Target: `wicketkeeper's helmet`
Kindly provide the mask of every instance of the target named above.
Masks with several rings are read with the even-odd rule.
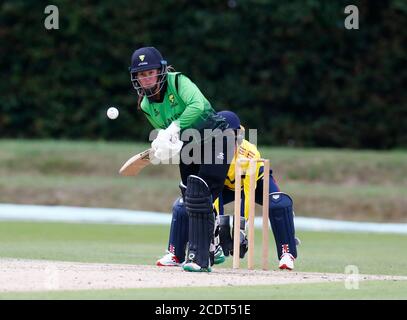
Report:
[[[217,114],[223,117],[229,125],[229,128],[231,128],[235,130],[240,129],[240,120],[238,116],[234,112],[230,111],[221,111],[217,113]]]
[[[244,129],[245,130],[243,126],[241,125],[240,120],[236,113],[235,113],[231,111],[221,111],[217,113],[217,114],[221,116],[225,119],[228,124],[230,128],[234,130],[236,134],[236,140],[238,144],[241,144],[244,138],[245,133]]]

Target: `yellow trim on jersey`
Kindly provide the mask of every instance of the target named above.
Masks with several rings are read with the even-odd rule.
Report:
[[[236,159],[242,159],[246,158],[251,159],[257,159],[261,158],[260,152],[257,149],[257,147],[246,140],[243,140],[233,158],[226,177],[224,187],[232,191],[236,190],[235,189],[235,171]],[[244,193],[245,198],[244,209],[244,214],[246,219],[248,219],[249,205],[249,188],[250,180],[249,176],[243,175],[242,178],[242,185]],[[259,174],[260,169],[263,165],[263,163],[259,162],[256,165],[256,178],[255,180],[256,182],[263,177],[263,173]],[[243,172],[247,170],[249,166],[249,162],[243,162],[241,167]],[[219,199],[216,199],[214,203],[215,208],[218,213],[219,211]]]

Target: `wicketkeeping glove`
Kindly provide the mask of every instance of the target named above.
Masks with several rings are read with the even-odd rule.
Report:
[[[219,229],[220,244],[224,253],[225,256],[229,256],[231,250],[232,252],[233,250],[233,241],[231,236],[230,221],[230,216],[228,215],[221,215],[220,218],[220,231]]]
[[[244,217],[240,217],[240,251],[239,256],[242,260],[248,250],[248,241],[247,236],[245,231],[246,225],[246,221]],[[230,252],[230,253],[233,257],[233,246],[232,249]],[[234,234],[233,230],[232,233],[233,234]]]

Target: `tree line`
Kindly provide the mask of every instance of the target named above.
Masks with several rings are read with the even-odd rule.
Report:
[[[0,66],[2,77],[0,84],[0,138],[44,138],[138,140],[146,141],[151,128],[143,114],[137,110],[137,95],[130,82],[128,68],[132,51],[141,46],[156,46],[175,69],[184,73],[195,82],[216,110],[230,109],[237,112],[246,128],[257,128],[259,144],[380,149],[407,147],[406,48],[407,2],[400,0],[369,1],[361,0],[351,3],[359,8],[359,30],[348,30],[343,26],[347,15],[343,11],[349,2],[316,0],[283,2],[278,0],[260,1],[189,1],[185,0],[152,2],[144,1],[53,1],[59,10],[59,30],[47,30],[44,26],[46,1],[31,1],[5,0],[0,6]],[[113,121],[106,118],[106,111],[112,105],[120,110],[119,118]]]

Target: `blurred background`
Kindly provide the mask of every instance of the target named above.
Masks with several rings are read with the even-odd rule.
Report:
[[[59,10],[59,30],[47,30],[44,26],[46,1],[5,1],[0,3],[0,203],[16,203],[125,208],[170,212],[172,203],[178,194],[178,168],[171,166],[149,168],[136,178],[118,177],[118,169],[132,155],[146,148],[151,126],[136,107],[137,95],[130,82],[128,68],[132,51],[141,46],[155,46],[176,70],[183,72],[197,84],[216,110],[230,109],[237,112],[246,128],[258,128],[259,150],[271,160],[275,176],[282,190],[292,194],[297,215],[368,221],[407,221],[407,88],[406,48],[407,2],[400,0],[374,1],[333,1],[315,0],[283,2],[275,0],[241,1],[237,0],[221,1],[52,1]],[[359,30],[346,30],[344,8],[351,3],[359,8]],[[113,105],[121,112],[117,120],[108,120],[105,110]]]

